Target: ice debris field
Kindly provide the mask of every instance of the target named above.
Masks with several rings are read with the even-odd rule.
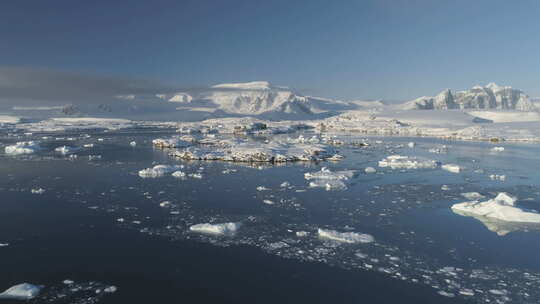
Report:
[[[387,105],[377,102],[340,102],[299,95],[285,88],[274,87],[264,81],[256,83],[219,85],[196,96],[184,92],[156,97],[179,111],[205,112],[203,119],[193,121],[116,118],[93,118],[80,113],[80,117],[54,117],[32,120],[10,114],[0,116],[0,162],[5,170],[0,191],[33,206],[49,204],[51,209],[61,208],[50,201],[69,203],[66,213],[78,209],[91,210],[98,226],[105,220],[117,229],[172,242],[198,242],[222,247],[249,246],[268,254],[299,261],[318,262],[352,271],[378,272],[392,279],[430,287],[442,297],[468,300],[474,303],[539,303],[540,265],[535,257],[540,230],[540,175],[536,169],[539,163],[540,119],[526,95],[511,88],[492,85],[454,92],[447,90],[436,96],[419,98],[402,105]],[[77,283],[69,280],[56,284],[42,284],[39,278],[29,277],[2,287],[0,297],[42,303],[96,303],[123,288],[87,279]],[[4,232],[0,239],[0,253],[15,250],[41,236],[25,235],[13,237]],[[213,101],[212,109],[200,110],[202,98]],[[26,172],[40,172],[29,178]]]

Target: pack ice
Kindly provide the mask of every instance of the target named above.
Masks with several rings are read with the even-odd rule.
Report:
[[[5,149],[5,153],[7,154],[14,155],[31,154],[37,152],[40,148],[38,142],[32,141],[24,141],[22,142],[18,142],[14,145],[6,146]]]
[[[378,162],[379,167],[388,167],[392,169],[421,169],[428,168],[430,169],[435,168],[438,166],[437,162],[433,160],[414,157],[405,156],[397,155],[391,155]]]
[[[540,214],[533,211],[526,211],[516,206],[517,198],[508,194],[508,193],[501,192],[494,198],[484,202],[472,201],[455,204],[451,207],[453,211],[459,214],[469,216],[479,216],[496,219],[500,221],[522,223],[540,223]]]
[[[235,234],[240,229],[241,223],[230,222],[228,223],[220,223],[216,224],[206,223],[197,224],[190,226],[189,230],[193,232],[200,233],[218,235],[222,235],[231,236]]]
[[[29,300],[37,296],[41,292],[42,287],[27,283],[23,283],[11,287],[2,293],[0,293],[0,299],[6,299],[25,300]]]

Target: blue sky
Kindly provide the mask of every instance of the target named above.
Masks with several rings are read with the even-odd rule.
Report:
[[[241,1],[237,0],[153,1],[142,0],[124,1],[54,1],[19,1],[3,1],[0,5],[0,67],[24,67],[28,69],[48,69],[107,77],[147,79],[181,88],[210,85],[215,83],[267,80],[275,84],[293,87],[307,94],[348,99],[373,99],[404,100],[423,95],[432,95],[447,87],[459,89],[492,82],[509,85],[522,89],[532,96],[540,96],[540,88],[537,74],[540,70],[540,1],[440,1],[436,0],[422,1],[324,1],[320,0],[298,1]]]

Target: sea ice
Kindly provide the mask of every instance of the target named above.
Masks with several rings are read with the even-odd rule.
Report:
[[[40,291],[41,291],[42,287],[35,285],[27,283],[23,283],[11,287],[2,293],[0,293],[0,299],[8,299],[25,300],[29,300],[39,295]]]
[[[485,197],[486,196],[484,196],[477,192],[467,192],[465,193],[461,193],[461,195],[467,199],[471,200],[472,201],[476,201]]]
[[[31,154],[37,152],[40,148],[39,143],[34,141],[26,141],[24,142],[18,142],[14,145],[6,146],[5,149],[5,153],[7,154],[14,155]]]
[[[45,191],[45,189],[41,188],[33,188],[35,189],[31,189],[31,193],[34,194],[43,194]]]
[[[396,155],[391,155],[382,160],[378,162],[379,167],[389,167],[392,169],[416,169],[431,168],[435,168],[439,165],[433,160],[406,156]]]
[[[505,148],[503,147],[493,147],[491,150],[491,151],[496,152],[501,152],[505,150]]]
[[[324,188],[327,190],[344,190],[348,188],[345,182],[351,179],[354,175],[355,171],[351,170],[337,171],[333,172],[325,167],[324,167],[319,171],[311,173],[305,173],[304,176],[306,180],[310,180],[309,187],[314,188]]]
[[[237,233],[242,223],[228,222],[230,223],[220,223],[216,224],[206,223],[196,224],[189,227],[190,231],[198,233],[203,233],[207,234],[220,235],[231,236]]]
[[[339,232],[334,230],[330,230],[318,228],[318,233],[319,237],[339,242],[350,243],[369,243],[374,242],[374,237],[368,234],[365,234],[353,232]]]
[[[64,155],[66,155],[74,153],[78,151],[79,149],[74,147],[66,146],[60,146],[55,149],[55,151],[60,153]]]
[[[371,167],[366,167],[364,171],[366,172],[364,173],[370,174],[375,173],[377,172],[375,168]]]
[[[151,168],[147,168],[139,171],[138,175],[143,178],[155,178],[163,176],[180,168],[179,166],[163,165],[157,165]]]
[[[501,192],[493,199],[483,202],[474,201],[455,204],[450,208],[454,211],[463,215],[478,216],[497,219],[501,221],[523,223],[540,223],[540,214],[533,211],[527,211],[516,206],[517,198],[503,192]]]
[[[455,164],[445,164],[441,166],[442,169],[453,173],[460,173],[461,169],[461,167],[459,165]]]

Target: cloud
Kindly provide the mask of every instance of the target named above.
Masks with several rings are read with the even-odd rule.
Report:
[[[154,81],[117,77],[108,77],[104,76],[39,68],[17,67],[0,67],[0,103],[4,105],[8,104],[13,105],[66,103],[81,104],[109,102],[115,99],[114,96],[121,95],[144,95],[175,91],[175,89]]]

